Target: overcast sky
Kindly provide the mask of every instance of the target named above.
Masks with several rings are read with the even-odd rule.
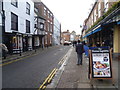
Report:
[[[41,0],[53,13],[54,15],[58,20],[61,24],[62,28],[62,31],[70,30],[70,32],[74,30],[74,32],[75,30],[77,34],[81,34],[81,30],[80,25],[82,25],[84,21],[88,16],[88,12],[90,12],[91,4],[94,3],[94,0]]]

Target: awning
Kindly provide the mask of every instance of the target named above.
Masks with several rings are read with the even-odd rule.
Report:
[[[102,30],[101,26],[99,26],[99,27],[92,30],[93,31],[89,33],[82,38],[85,38],[97,32]]]

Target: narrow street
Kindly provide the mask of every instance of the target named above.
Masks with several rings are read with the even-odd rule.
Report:
[[[37,55],[29,57],[25,59],[12,63],[8,65],[3,66],[2,70],[2,74],[3,78],[2,77],[3,88],[22,88],[20,87],[25,88],[39,88],[41,84],[42,84],[45,79],[54,68],[57,67],[59,62],[63,56],[67,53],[71,46],[59,46],[55,47],[52,47],[49,49],[42,52]]]
[[[89,0],[89,2],[86,0],[50,0],[0,0],[0,74],[0,90],[31,90],[62,89],[67,89],[80,90],[84,89],[97,90],[105,89],[118,90],[120,89],[119,84],[120,80],[119,76],[120,50],[120,0]]]

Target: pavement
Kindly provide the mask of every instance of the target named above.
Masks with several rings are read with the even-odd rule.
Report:
[[[83,65],[76,65],[77,61],[77,55],[75,51],[75,48],[72,47],[72,50],[70,55],[69,56],[69,57],[64,64],[62,68],[64,68],[59,70],[58,71],[58,72],[55,76],[53,80],[50,85],[47,86],[47,89],[54,89],[52,88],[59,89],[78,89],[82,90],[83,89],[98,90],[105,89],[118,90],[118,62],[120,61],[113,59],[112,62],[113,78],[108,80],[97,80],[89,79],[88,76],[88,70],[89,60],[84,54],[83,57]],[[62,72],[60,76],[59,72],[61,72]],[[58,78],[60,79],[55,79]],[[58,81],[55,81],[56,80]]]

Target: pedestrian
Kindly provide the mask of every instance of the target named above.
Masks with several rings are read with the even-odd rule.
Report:
[[[1,43],[0,46],[2,49],[2,56],[5,60],[6,58],[6,57],[8,50],[5,44]]]
[[[75,41],[73,41],[73,48],[75,45]]]
[[[78,44],[76,45],[76,49],[78,60],[77,65],[82,65],[82,54],[84,53],[84,49],[83,44],[79,41],[81,40],[78,40]]]
[[[89,56],[89,48],[84,41],[84,48],[85,54],[88,58]]]

